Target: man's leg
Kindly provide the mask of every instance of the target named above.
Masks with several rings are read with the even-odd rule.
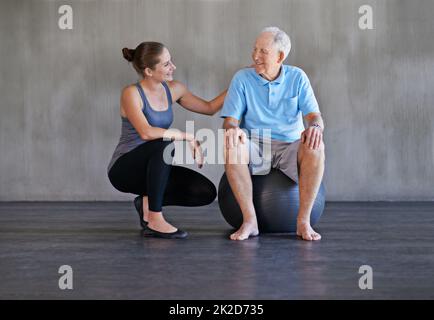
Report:
[[[322,179],[324,171],[325,154],[324,151],[325,147],[323,142],[321,142],[320,147],[315,150],[311,149],[305,144],[301,142],[299,146],[297,160],[299,168],[299,182],[300,204],[297,220],[297,235],[301,236],[304,240],[321,240],[321,235],[313,230],[310,224],[310,216]]]
[[[248,167],[249,159],[249,153],[248,144],[239,142],[238,145],[230,149],[224,147],[225,169],[229,184],[243,214],[243,223],[239,229],[229,237],[233,240],[244,240],[252,236],[259,235],[255,209],[253,204],[252,187],[252,181]]]

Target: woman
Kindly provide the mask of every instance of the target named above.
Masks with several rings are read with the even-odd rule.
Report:
[[[141,78],[140,82],[128,86],[123,89],[120,102],[120,113],[122,121],[121,137],[108,167],[108,176],[113,186],[120,191],[137,194],[134,203],[139,215],[141,225],[146,235],[165,238],[185,238],[187,233],[175,227],[166,221],[162,212],[162,206],[167,205],[199,206],[211,203],[216,198],[216,191],[212,182],[197,172],[181,167],[170,165],[175,152],[172,140],[186,140],[190,147],[198,165],[202,167],[202,156],[200,145],[191,134],[169,129],[173,121],[172,102],[176,101],[187,110],[202,114],[213,115],[222,107],[226,91],[210,101],[206,101],[192,94],[183,83],[173,80],[173,73],[176,68],[171,59],[169,51],[163,44],[156,42],[143,42],[134,49],[123,48],[122,52],[125,59],[131,63]]]

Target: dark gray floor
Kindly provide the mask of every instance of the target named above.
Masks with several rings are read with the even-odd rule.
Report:
[[[0,299],[190,299],[434,299],[434,203],[327,203],[326,210],[318,226],[323,238],[320,242],[312,243],[298,240],[292,235],[266,235],[243,242],[233,242],[227,239],[230,229],[221,217],[217,204],[199,208],[166,207],[166,218],[191,233],[187,240],[171,240],[144,238],[139,230],[137,216],[131,203],[0,203]],[[58,267],[69,264],[73,269],[73,290],[62,291],[58,287]],[[373,290],[359,290],[359,267],[366,264],[373,268]]]

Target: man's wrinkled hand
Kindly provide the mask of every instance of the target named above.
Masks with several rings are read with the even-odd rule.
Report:
[[[323,136],[322,129],[317,126],[311,126],[301,133],[301,141],[302,143],[307,145],[307,147],[314,150],[318,149],[323,138]]]
[[[247,137],[244,131],[238,127],[234,128],[226,129],[225,134],[225,145],[226,149],[231,149],[237,146],[239,142],[244,143],[242,144],[246,143]]]

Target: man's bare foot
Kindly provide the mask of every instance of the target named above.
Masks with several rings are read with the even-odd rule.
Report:
[[[230,239],[233,240],[243,240],[247,239],[251,236],[257,236],[259,233],[256,219],[255,221],[245,221],[238,230],[234,233],[230,235]]]
[[[320,240],[321,239],[321,235],[313,230],[309,222],[298,222],[297,225],[297,235],[301,237],[303,240],[312,241]]]
[[[151,212],[153,213],[149,214],[148,227],[153,230],[164,233],[169,233],[176,232],[178,229],[166,221],[162,213],[157,213]]]

